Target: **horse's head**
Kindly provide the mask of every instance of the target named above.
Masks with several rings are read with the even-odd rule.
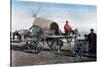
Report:
[[[72,33],[73,34],[73,38],[74,36],[75,38],[80,36],[80,34],[78,30],[79,29],[74,29]]]

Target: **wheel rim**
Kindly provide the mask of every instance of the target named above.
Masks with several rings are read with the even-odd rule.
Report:
[[[32,39],[30,44],[28,44],[28,49],[33,53],[38,53],[42,50],[45,43],[44,41],[45,41],[43,34],[44,35],[43,29],[42,31],[42,27],[41,29],[40,27],[35,25],[36,26],[33,26],[29,29],[28,34],[29,32],[29,37]],[[43,38],[43,42],[42,40]]]

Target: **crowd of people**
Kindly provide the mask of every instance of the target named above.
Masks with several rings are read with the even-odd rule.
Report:
[[[86,39],[89,43],[89,47],[88,45],[89,49],[88,47],[88,53],[91,53],[96,55],[96,45],[97,37],[96,32],[95,34],[93,27],[92,29],[91,27],[90,32],[91,33],[87,34],[84,35]],[[68,24],[70,22],[66,21],[66,24],[64,26],[64,30],[66,35],[69,35],[72,31],[73,33],[73,31],[72,27]],[[76,30],[77,30],[77,29],[76,28]]]

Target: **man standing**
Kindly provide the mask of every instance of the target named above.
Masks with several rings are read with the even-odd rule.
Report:
[[[71,27],[68,23],[68,21],[66,21],[66,24],[64,26],[65,34],[67,35],[71,34],[69,33],[72,32],[72,28]]]
[[[97,37],[95,33],[94,34],[94,29],[90,29],[90,33],[88,35],[89,47],[89,53],[97,54],[96,53],[96,37]]]

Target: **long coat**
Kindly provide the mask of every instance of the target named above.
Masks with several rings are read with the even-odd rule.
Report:
[[[89,52],[92,53],[96,53],[96,41],[97,37],[95,33],[89,33],[88,35],[89,47]]]

